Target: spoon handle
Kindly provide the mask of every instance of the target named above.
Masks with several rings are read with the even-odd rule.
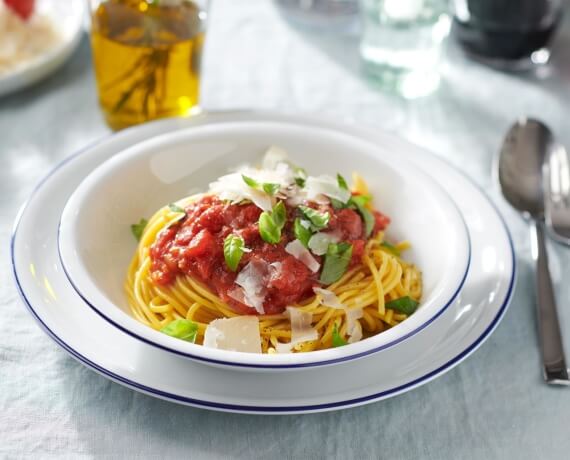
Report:
[[[544,375],[546,382],[550,384],[570,385],[570,381],[566,364],[555,299],[548,263],[548,256],[545,243],[544,223],[538,220],[533,227],[533,232],[535,247],[534,256],[536,263],[537,303],[537,311]]]

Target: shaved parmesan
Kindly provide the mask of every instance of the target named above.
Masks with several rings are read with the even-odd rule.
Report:
[[[227,200],[235,204],[247,199],[264,211],[270,211],[275,204],[276,198],[285,199],[290,206],[296,206],[307,201],[312,201],[322,204],[328,204],[331,198],[347,203],[351,196],[351,191],[340,187],[336,178],[327,175],[306,177],[303,187],[298,186],[295,179],[297,173],[289,162],[286,150],[273,146],[267,150],[262,162],[262,169],[243,166],[236,171],[221,177],[210,184],[209,191],[223,200]],[[276,190],[272,186],[270,194],[263,190],[263,185],[276,184],[280,187]],[[242,176],[252,179],[249,186],[245,181]]]
[[[218,348],[218,342],[222,342],[225,338],[225,334],[221,330],[216,327],[216,323],[220,320],[214,320],[207,326],[205,332],[203,345],[207,347],[214,348]]]
[[[271,146],[266,152],[262,161],[262,168],[271,170],[273,169],[277,169],[277,166],[281,164],[287,164],[288,160],[289,160],[287,152],[283,149],[279,147],[275,146]]]
[[[298,308],[292,307],[287,307],[287,312],[290,318],[291,326],[291,342],[286,344],[277,344],[276,349],[278,353],[286,353],[291,351],[297,344],[318,339],[318,332],[311,326],[313,313],[303,311]]]
[[[282,264],[281,262],[274,262],[269,265],[269,267],[273,274],[281,272]]]
[[[271,211],[273,204],[273,198],[266,193],[248,186],[244,181],[241,173],[233,173],[220,177],[217,181],[210,183],[210,192],[215,194],[222,200],[227,200],[233,203],[238,203],[244,200],[249,200],[258,207],[266,211]]]
[[[307,249],[303,245],[297,238],[289,243],[285,246],[285,251],[293,256],[304,264],[314,273],[318,271],[320,267],[319,263]]]
[[[307,244],[314,254],[318,255],[322,255],[326,254],[328,247],[330,243],[336,243],[340,240],[339,236],[332,233],[319,232],[312,235],[312,236]],[[301,221],[301,225],[304,223]]]
[[[347,333],[349,336],[348,343],[353,343],[361,340],[363,335],[362,332],[362,328],[360,322],[357,320],[363,317],[363,312],[362,308],[356,308],[350,309],[346,308],[345,311],[347,323]]]
[[[261,353],[261,341],[258,318],[254,316],[240,316],[238,317],[217,319],[211,322],[206,328],[204,340],[204,346],[218,349],[251,353]]]
[[[244,198],[237,200],[242,202],[242,199],[248,199],[252,201],[256,206],[265,211],[271,211],[273,206],[273,199],[269,195],[264,192],[255,189],[251,189],[251,190],[244,194]]]
[[[312,290],[317,294],[321,296],[321,304],[336,309],[346,309],[345,305],[341,303],[338,298],[332,291],[316,287]]]
[[[346,317],[348,339],[348,343],[353,343],[361,340],[363,336],[361,324],[358,320],[363,317],[363,308],[349,308],[340,302],[337,296],[332,291],[320,288],[313,288],[313,291],[321,296],[321,304],[331,308],[340,309],[344,310]]]
[[[237,298],[235,290],[228,294],[235,299],[253,308],[260,314],[265,314],[263,303],[267,292],[266,285],[266,278],[268,277],[270,269],[269,264],[262,260],[253,259],[240,271],[235,281],[236,284],[242,288],[243,301]]]
[[[319,202],[322,202],[322,195],[335,199],[343,203],[347,203],[351,196],[351,192],[345,189],[341,189],[338,185],[337,179],[330,176],[323,175],[318,177],[310,176],[306,179],[305,186],[303,190],[306,195],[306,199]]]

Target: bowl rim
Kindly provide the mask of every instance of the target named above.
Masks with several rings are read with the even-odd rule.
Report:
[[[462,238],[459,238],[461,251],[460,276],[452,294],[447,294],[451,287],[438,296],[446,299],[436,302],[437,296],[431,305],[432,314],[411,330],[375,346],[370,342],[384,334],[379,334],[359,343],[369,343],[368,347],[358,352],[349,353],[352,347],[342,347],[305,353],[272,355],[235,352],[210,348],[176,339],[163,334],[138,321],[104,295],[97,303],[84,293],[85,283],[91,290],[100,291],[92,281],[88,271],[72,257],[73,246],[65,244],[61,234],[75,227],[68,223],[76,221],[67,216],[71,213],[72,205],[80,196],[84,199],[89,196],[87,184],[93,186],[99,181],[88,180],[90,176],[101,180],[117,166],[136,158],[164,143],[182,138],[195,131],[213,125],[206,125],[190,126],[173,133],[160,134],[142,143],[134,144],[119,152],[92,171],[70,196],[59,219],[57,239],[57,249],[63,272],[71,286],[88,306],[109,323],[123,332],[154,347],[191,359],[210,364],[240,368],[275,369],[308,368],[329,365],[361,358],[392,347],[416,334],[433,322],[455,301],[464,285],[471,263],[471,238],[464,218],[451,196],[433,179],[420,168],[408,161],[400,159],[395,170],[402,169],[411,170],[430,184],[444,200],[455,219],[457,228],[461,228]],[[273,122],[297,126],[306,126],[307,119],[291,117],[287,119],[278,118],[263,120],[230,120],[220,123],[241,124],[251,122],[258,123]],[[342,133],[362,141],[356,132],[350,130],[350,126],[339,123],[338,128],[343,129]],[[331,126],[313,119],[310,127],[331,130]],[[81,282],[77,282],[78,276],[73,276],[70,266],[82,271]],[[377,157],[379,163],[385,163],[385,158]]]

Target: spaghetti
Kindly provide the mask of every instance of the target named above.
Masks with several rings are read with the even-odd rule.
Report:
[[[292,197],[302,187],[311,187],[310,178],[306,177],[291,190],[291,182],[286,180],[283,190],[266,190],[271,199],[267,212],[255,204],[252,196],[228,198],[212,192],[213,183],[208,194],[189,197],[159,210],[144,225],[136,252],[129,267],[125,286],[132,313],[137,320],[157,330],[168,331],[168,327],[181,321],[196,328],[189,341],[202,344],[214,320],[255,315],[259,319],[260,349],[264,353],[313,351],[342,345],[375,335],[403,321],[415,310],[422,295],[421,271],[400,256],[410,246],[406,241],[393,245],[384,240],[384,229],[390,220],[373,209],[367,198],[369,190],[361,177],[355,175],[353,188],[344,206],[335,203],[330,190],[325,201],[321,192],[317,202],[305,197],[300,206]],[[293,314],[303,318],[306,335],[295,329]],[[261,182],[242,173],[249,181],[246,187],[262,190]],[[282,227],[274,243],[268,242],[276,223]],[[283,221],[277,219],[279,203],[283,203]],[[227,255],[231,256],[232,246],[239,256],[238,263]],[[263,225],[272,218],[268,233],[264,235]],[[346,182],[339,175],[338,186],[342,191]],[[370,233],[365,235],[369,223]]]

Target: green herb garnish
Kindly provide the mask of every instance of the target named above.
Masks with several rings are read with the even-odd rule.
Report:
[[[310,225],[310,223],[306,221],[302,221],[300,218],[296,218],[294,222],[294,233],[296,238],[306,247],[308,247],[308,243],[313,233],[308,227],[304,226],[302,222],[304,222]]]
[[[278,202],[273,208],[272,213],[273,219],[277,226],[281,229],[284,227],[286,220],[287,217],[286,210],[285,206],[283,202]]]
[[[186,211],[184,209],[177,205],[173,203],[170,203],[168,206],[170,210],[170,211],[178,213],[186,213]]]
[[[273,196],[280,189],[280,185],[272,183],[263,183],[261,184],[255,180],[249,177],[242,174],[242,178],[245,183],[250,187],[257,190],[261,190],[268,194],[268,195]]]
[[[328,246],[323,267],[320,278],[320,282],[326,285],[336,282],[346,272],[352,256],[352,245],[345,242],[339,243],[330,243]]]
[[[342,346],[347,345],[347,341],[342,338],[338,330],[338,327],[336,323],[335,323],[333,327],[332,338],[332,346],[334,347],[338,347]]]
[[[280,188],[280,184],[269,183],[265,183],[261,186],[265,192],[266,193],[271,196],[275,195]]]
[[[296,185],[297,185],[301,188],[305,186],[307,175],[306,171],[302,168],[300,167],[295,167],[294,169],[295,173],[295,177],[294,178]]]
[[[234,234],[230,234],[225,238],[223,246],[224,255],[225,261],[229,269],[234,272],[237,270],[237,267],[244,253],[245,243],[242,237]]]
[[[408,296],[406,296],[387,302],[384,307],[409,315],[415,312],[419,304],[420,303]]]
[[[198,324],[192,321],[184,319],[178,319],[173,321],[166,326],[161,329],[160,331],[170,336],[184,340],[195,344],[198,332]]]
[[[348,203],[343,203],[342,201],[329,197],[329,201],[330,200],[333,207],[336,210],[344,209],[344,208],[348,207]]]
[[[367,203],[371,200],[371,197],[367,195],[358,195],[350,197],[349,204],[356,208],[356,209],[361,216],[365,225],[365,231],[366,237],[370,236],[374,228],[375,224],[375,219],[372,213],[365,207]]]
[[[281,238],[281,233],[286,221],[286,209],[283,202],[278,202],[273,208],[271,212],[266,211],[261,214],[258,223],[259,231],[263,240],[269,243],[274,244],[278,243]]]
[[[349,190],[348,184],[347,183],[343,176],[339,174],[337,174],[337,180],[339,188],[343,190]]]
[[[132,224],[131,226],[131,230],[138,242],[141,238],[145,228],[147,226],[148,222],[145,218],[141,218],[138,224]]]
[[[311,225],[314,230],[320,230],[326,228],[329,222],[330,218],[330,214],[327,212],[322,213],[316,210],[306,206],[300,206],[298,208],[304,217],[309,221],[310,221]]]
[[[389,250],[390,252],[399,257],[401,254],[400,250],[395,246],[385,241],[381,243],[381,247],[382,246]]]
[[[363,207],[370,202],[372,198],[371,197],[370,195],[354,195],[349,199],[349,204],[353,205],[356,207],[361,206]]]
[[[259,187],[259,183],[253,179],[249,177],[242,174],[242,178],[245,183],[250,187],[256,189],[260,188]]]

